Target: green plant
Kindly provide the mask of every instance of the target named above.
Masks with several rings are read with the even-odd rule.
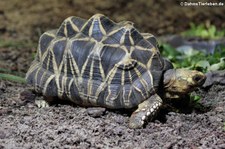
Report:
[[[161,54],[165,57],[167,57],[173,64],[175,68],[184,68],[198,70],[204,72],[219,70],[225,69],[225,47],[218,47],[213,54],[207,54],[203,52],[195,50],[191,48],[186,49],[183,51],[179,51],[167,44],[162,44],[160,47]]]
[[[199,37],[205,39],[217,39],[222,38],[225,36],[225,32],[224,28],[223,30],[219,30],[215,27],[217,26],[211,25],[203,25],[205,24],[196,25],[193,23],[190,24],[190,29],[180,34],[187,37]]]
[[[8,74],[0,73],[0,80],[6,80],[19,83],[26,83],[25,79],[22,77],[21,77],[14,75]]]
[[[192,94],[190,95],[190,99],[196,103],[197,103],[201,100],[201,96]]]

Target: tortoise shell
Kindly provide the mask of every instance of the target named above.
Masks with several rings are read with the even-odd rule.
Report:
[[[116,23],[101,14],[96,14],[87,20],[76,17],[69,17],[63,22],[59,29],[45,32],[40,38],[36,57],[28,71],[26,77],[27,82],[33,85],[36,91],[46,96],[57,97],[70,100],[77,104],[87,106],[99,106],[116,109],[123,108],[130,108],[135,107],[156,92],[157,92],[162,80],[163,74],[167,69],[171,69],[172,65],[161,57],[160,53],[157,47],[157,41],[153,35],[146,33],[141,33],[134,27],[132,22],[127,21]]]

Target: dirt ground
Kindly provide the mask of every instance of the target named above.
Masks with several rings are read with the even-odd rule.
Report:
[[[134,130],[128,128],[129,113],[118,111],[111,111],[107,110],[105,114],[98,118],[94,118],[88,115],[86,108],[73,106],[64,104],[60,104],[46,108],[42,108],[40,109],[35,106],[33,100],[35,96],[31,93],[27,92],[23,92],[28,86],[5,81],[1,81],[0,88],[0,117],[1,121],[0,126],[0,148],[75,148],[191,148],[193,149],[200,148],[204,149],[209,148],[225,148],[225,130],[224,126],[225,116],[225,93],[224,86],[214,86],[207,90],[200,90],[196,93],[203,97],[199,104],[206,110],[201,110],[197,107],[188,113],[166,112],[165,115],[158,116],[155,121],[147,123],[146,128]]]
[[[210,87],[198,89],[195,93],[203,98],[198,103],[187,105],[183,107],[176,107],[179,109],[162,109],[154,121],[150,122],[142,129],[133,130],[128,128],[128,120],[131,112],[123,111],[106,110],[105,114],[96,118],[89,116],[86,108],[68,104],[59,104],[46,108],[37,108],[34,103],[35,95],[29,91],[30,87],[25,84],[0,80],[0,149],[32,148],[125,148],[129,149],[138,148],[157,148],[178,149],[182,148],[201,149],[211,148],[218,149],[225,149],[225,87],[221,85],[214,85]],[[170,2],[163,0],[157,2],[153,1],[146,2],[145,0],[133,0],[127,3],[126,0],[108,1],[98,0],[94,1],[90,0],[35,0],[22,3],[17,0],[0,1],[0,73],[6,70],[10,73],[18,75],[23,77],[33,59],[37,44],[37,40],[41,33],[46,30],[58,27],[63,20],[70,15],[74,15],[87,18],[96,13],[102,13],[109,16],[115,21],[126,20],[132,20],[141,31],[154,33],[156,35],[178,34],[188,28],[190,22],[209,24],[214,24],[219,28],[225,28],[225,7],[188,7],[181,7],[178,2]],[[15,40],[23,40],[23,42],[12,42]],[[3,44],[2,41],[7,41],[7,44]]]

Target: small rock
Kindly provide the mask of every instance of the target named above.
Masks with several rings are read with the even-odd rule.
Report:
[[[21,92],[19,98],[22,99],[20,100],[25,102],[28,101],[34,101],[35,97],[35,93],[34,95],[30,90],[23,90],[25,91]]]
[[[122,136],[125,132],[123,131],[125,130],[120,127],[115,127],[114,131],[113,129],[114,134],[118,136]]]
[[[0,84],[0,92],[5,92],[6,88],[7,87],[5,83],[1,81]]]
[[[95,117],[99,117],[103,115],[104,115],[104,114],[106,110],[105,108],[99,107],[90,107],[92,108],[87,108],[87,112],[89,116],[93,117],[97,118]]]
[[[0,109],[0,116],[6,114],[10,114],[12,111],[12,109],[8,108],[10,109]]]
[[[217,71],[211,71],[207,73],[206,74],[206,80],[204,84],[203,85],[204,88],[211,86],[214,84],[216,84],[225,85],[225,72],[224,70],[221,70]]]
[[[125,118],[121,116],[117,116],[119,117],[115,117],[115,122],[119,124],[121,124],[125,123]]]
[[[168,115],[173,116],[177,114],[174,112],[169,112]]]
[[[0,139],[4,139],[6,136],[5,132],[4,131],[0,131]]]
[[[222,107],[219,106],[215,108],[215,111],[219,112],[223,112],[224,108],[221,106]]]

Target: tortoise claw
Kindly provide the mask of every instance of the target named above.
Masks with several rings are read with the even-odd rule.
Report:
[[[129,128],[138,129],[138,128],[142,128],[144,124],[145,116],[145,112],[139,111],[141,112],[136,112],[132,114],[129,120]]]
[[[41,99],[35,99],[35,104],[40,108],[42,108],[49,107],[49,103],[45,100]]]
[[[156,94],[155,94],[148,99],[144,101],[140,104],[139,105],[137,110],[133,112],[130,118],[129,125],[130,128],[134,128],[134,129],[138,128],[142,128],[144,124],[145,121],[149,119],[153,119],[159,109],[160,106],[161,108],[162,103],[162,99]]]

